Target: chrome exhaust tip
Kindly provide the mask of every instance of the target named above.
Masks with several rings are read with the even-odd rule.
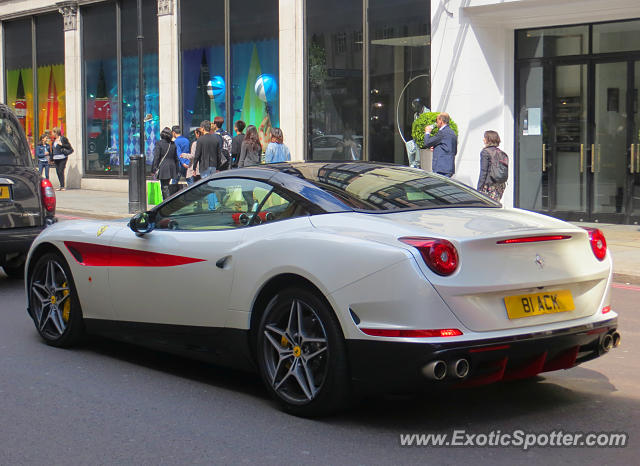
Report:
[[[612,343],[614,348],[616,348],[620,345],[621,341],[621,337],[620,333],[616,331],[612,335]]]
[[[467,359],[459,359],[452,364],[453,366],[452,371],[455,376],[461,379],[466,377],[469,373],[470,365]]]
[[[601,348],[605,353],[612,349],[613,345],[613,338],[611,334],[606,334],[603,338],[601,344]]]
[[[422,371],[425,376],[431,379],[440,381],[446,377],[447,370],[447,366],[445,362],[441,360],[437,360],[429,363],[422,368]]]

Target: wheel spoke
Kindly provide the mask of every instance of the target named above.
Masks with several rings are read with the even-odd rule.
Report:
[[[305,371],[301,368],[301,364],[297,364],[293,373],[294,377],[298,383],[298,384],[304,393],[308,400],[310,400],[314,397],[308,384],[308,381],[305,376]]]
[[[323,353],[327,350],[327,349],[326,345],[325,347],[321,348],[314,352],[310,354],[305,355],[304,357],[306,361],[309,361],[315,357]]]
[[[48,290],[53,290],[55,287],[55,276],[54,261],[49,261],[47,264],[46,276],[45,280],[46,286],[50,289]]]
[[[61,313],[59,308],[54,308],[50,313],[50,319],[58,332],[61,336],[63,334],[66,328],[66,327],[63,321]]]
[[[46,286],[38,282],[34,282],[36,281],[32,282],[32,287],[36,288],[47,295],[49,294],[47,289]]]
[[[62,286],[64,287],[55,287],[53,290],[54,293],[60,293],[60,292],[64,293],[65,291],[70,292],[70,288],[66,286]]]
[[[35,287],[36,284],[34,282],[32,289],[33,295],[39,299],[42,307],[44,305],[49,302],[49,297],[45,294],[44,296],[41,294],[43,290],[40,289]],[[39,287],[43,288],[42,286],[38,284]]]
[[[57,303],[58,307],[61,308],[62,308],[63,303],[70,297],[70,293],[66,293],[68,294],[63,295],[63,297],[58,300]]]
[[[304,336],[302,328],[303,323],[302,320],[302,308],[301,303],[299,300],[295,300],[296,304],[297,329],[298,339],[300,339]]]
[[[293,337],[294,335],[294,331],[293,331],[295,323],[295,316],[297,316],[297,302],[299,301],[294,299],[291,304],[291,309],[290,307],[288,322],[287,327],[285,331],[288,335]]]
[[[283,347],[280,342],[279,342],[269,334],[265,331],[264,334],[267,339],[278,353],[280,357],[284,357],[285,353],[293,354],[292,350],[286,347]]]
[[[294,369],[297,365],[297,363],[295,359],[294,360],[291,366],[288,371],[284,374],[283,378],[278,382],[277,381],[277,373],[274,373],[273,382],[274,388],[275,390],[279,390],[279,389],[282,385],[293,373]]]
[[[317,390],[315,382],[315,379],[311,370],[308,366],[307,361],[304,360],[306,359],[302,359],[302,364],[304,371],[305,377],[309,387],[311,395],[310,399],[315,396]]]
[[[43,331],[47,323],[50,319],[51,317],[52,307],[51,303],[47,305],[43,306],[41,314],[40,313],[39,328],[42,332]]]

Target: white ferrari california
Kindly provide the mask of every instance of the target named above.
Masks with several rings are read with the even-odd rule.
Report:
[[[288,412],[310,416],[336,411],[360,390],[422,390],[430,384],[475,385],[534,376],[542,372],[566,369],[600,356],[620,343],[616,314],[610,307],[611,260],[601,231],[584,229],[540,214],[506,208],[470,188],[442,176],[406,167],[363,162],[333,163],[301,162],[237,169],[216,174],[171,197],[150,211],[133,216],[129,221],[65,221],[46,229],[32,245],[25,273],[28,311],[45,343],[60,347],[72,346],[86,334],[98,334],[221,364],[258,370],[269,392]]]

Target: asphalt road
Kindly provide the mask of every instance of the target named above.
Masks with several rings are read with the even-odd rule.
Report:
[[[613,308],[620,313],[622,345],[607,355],[571,370],[549,373],[534,380],[404,398],[370,399],[340,416],[318,420],[299,419],[280,412],[269,399],[258,377],[106,340],[96,340],[74,350],[56,349],[43,344],[26,313],[23,283],[0,275],[0,465],[187,464],[405,464],[625,464],[637,464],[640,434],[640,362],[637,356],[640,344],[640,319],[636,312],[640,288],[614,288]],[[522,429],[528,432],[547,432],[558,428],[565,432],[616,431],[630,434],[627,448],[534,448],[525,452],[520,448],[454,448],[400,447],[400,433],[451,433],[459,428],[478,435]]]

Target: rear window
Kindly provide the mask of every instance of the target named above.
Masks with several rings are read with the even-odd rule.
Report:
[[[473,189],[455,181],[420,170],[407,167],[383,166],[376,164],[336,164],[325,164],[315,173],[303,173],[308,180],[356,210],[382,211],[412,210],[451,207],[499,207],[500,204],[484,196]]]
[[[30,156],[30,152],[24,140],[21,129],[14,120],[0,113],[0,165],[23,166],[32,166],[33,164]]]

